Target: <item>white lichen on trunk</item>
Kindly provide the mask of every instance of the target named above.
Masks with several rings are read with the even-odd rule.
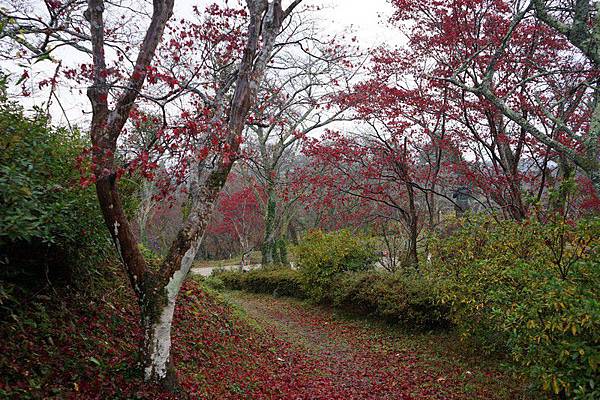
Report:
[[[145,339],[149,342],[150,350],[149,354],[150,362],[145,368],[144,373],[146,381],[155,380],[163,380],[167,375],[170,354],[171,342],[171,328],[175,304],[175,299],[168,299],[167,303],[161,312],[157,322],[152,325],[151,331],[146,333],[149,337]]]
[[[144,369],[145,381],[160,381],[166,378],[168,371],[170,357],[171,343],[171,329],[177,295],[191,267],[197,251],[198,243],[195,243],[183,256],[181,262],[180,267],[172,276],[164,289],[166,292],[166,302],[159,315],[157,321],[153,323],[145,338],[147,343],[149,360]]]

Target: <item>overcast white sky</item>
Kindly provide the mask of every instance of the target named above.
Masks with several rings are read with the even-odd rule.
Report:
[[[326,6],[322,11],[324,21],[331,30],[338,31],[348,27],[352,27],[361,43],[367,46],[379,45],[386,42],[394,44],[397,40],[397,33],[386,27],[387,19],[392,14],[392,8],[387,0],[326,0],[322,1],[316,0],[306,0],[307,4],[322,5]]]
[[[373,47],[384,43],[393,44],[399,42],[398,32],[385,26],[387,19],[391,14],[391,5],[385,0],[304,0],[304,4],[323,7],[317,14],[322,23],[324,33],[334,35],[344,31],[350,29],[363,47]],[[71,123],[85,126],[88,116],[83,112],[89,110],[89,104],[85,92],[85,88],[81,88],[83,93],[75,92],[71,94],[65,89],[59,89],[62,104]],[[190,14],[191,8],[195,5],[202,9],[216,0],[176,0],[174,18],[184,18]],[[40,106],[48,100],[47,93],[40,93],[33,85],[31,89],[38,94],[21,100],[26,109],[31,109],[35,105]],[[55,101],[51,108],[53,123],[62,124],[66,123],[63,113]],[[45,74],[55,68],[55,64],[44,62],[35,65],[35,69]],[[20,74],[21,68],[13,69],[3,63],[2,67],[12,69],[16,74]],[[65,61],[76,61],[70,54]],[[75,51],[72,56],[81,57]],[[290,0],[284,0],[284,7]]]
[[[321,14],[324,22],[324,30],[334,33],[349,27],[353,27],[362,43],[366,45],[372,45],[381,43],[387,40],[394,40],[393,32],[385,29],[383,24],[392,11],[392,7],[387,0],[304,0],[303,4],[314,6],[322,6],[323,8],[319,13]],[[175,0],[175,16],[184,16],[188,14],[192,6],[201,4],[206,5],[215,1],[203,0]],[[292,1],[290,0],[283,0],[284,7]],[[379,18],[380,14],[384,18]]]

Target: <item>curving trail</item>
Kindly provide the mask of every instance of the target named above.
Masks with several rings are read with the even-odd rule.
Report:
[[[291,371],[309,367],[312,378],[294,381],[294,395],[288,394],[285,398],[308,399],[318,398],[329,399],[514,399],[525,398],[510,377],[504,375],[480,360],[470,360],[458,355],[452,348],[456,343],[456,338],[448,334],[409,334],[378,323],[337,317],[331,309],[309,306],[294,300],[236,292],[228,294],[228,299],[244,309],[248,317],[261,327],[265,335],[275,338],[288,349],[276,360]]]

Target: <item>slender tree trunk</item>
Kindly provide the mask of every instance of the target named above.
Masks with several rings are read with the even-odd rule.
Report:
[[[281,263],[281,259],[279,249],[279,239],[275,239],[272,244],[272,264],[277,265]]]
[[[559,159],[559,172],[562,177],[558,187],[555,191],[554,196],[551,200],[551,206],[555,211],[566,212],[567,200],[569,195],[568,191],[563,184],[573,177],[575,168],[572,162],[565,157],[560,156]]]
[[[281,265],[285,266],[289,266],[289,263],[287,247],[287,241],[284,237],[280,237],[277,242],[278,254],[278,261]]]
[[[418,261],[417,243],[418,239],[418,217],[414,197],[414,190],[412,186],[407,182],[408,204],[409,202],[408,213],[408,221],[409,238],[407,256],[407,264],[413,267],[418,271],[419,270]]]
[[[600,197],[600,170],[598,169],[597,169],[590,172],[589,175],[590,178],[593,186],[598,197]]]
[[[287,266],[291,265],[289,262],[287,246],[288,242],[287,238],[290,219],[288,215],[284,213],[282,220],[280,231],[280,236],[278,240],[278,245],[279,261],[281,265]]]
[[[419,270],[418,263],[418,253],[417,248],[418,236],[418,232],[416,228],[416,223],[410,221],[409,228],[409,239],[407,245],[407,249],[406,264],[413,267],[417,270]]]
[[[262,257],[262,265],[268,265],[274,263],[274,252],[276,251],[275,240],[275,228],[276,206],[275,191],[270,183],[267,192],[267,200],[265,216],[265,224],[263,240],[263,244],[261,249]]]
[[[292,222],[289,227],[289,236],[292,243],[292,244],[297,245],[298,245],[299,241],[299,236],[298,231],[296,227],[296,224]]]

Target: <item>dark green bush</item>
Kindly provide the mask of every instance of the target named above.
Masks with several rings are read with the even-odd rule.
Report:
[[[43,116],[25,117],[20,109],[10,104],[3,104],[0,109],[0,145],[3,150],[0,154],[0,201],[2,205],[0,212],[0,223],[3,228],[0,232],[1,243],[38,240],[48,243],[54,243],[60,241],[74,241],[87,233],[82,231],[90,221],[92,226],[96,226],[97,220],[75,223],[75,217],[85,217],[72,210],[82,211],[84,207],[93,206],[95,202],[93,190],[82,190],[76,183],[79,177],[78,173],[75,169],[75,159],[82,151],[85,143],[76,133],[72,134],[62,129],[52,129]]]
[[[221,280],[224,284],[225,288],[233,290],[245,290],[244,285],[242,281],[244,277],[245,273],[237,271],[219,271],[213,273],[210,277],[215,277]]]
[[[463,335],[476,339],[484,349],[509,353],[522,370],[526,371],[545,391],[568,398],[583,399],[600,398],[599,370],[600,354],[600,220],[582,221],[577,225],[558,220],[542,224],[535,221],[520,223],[509,221],[497,222],[487,219],[476,218],[466,223],[454,234],[433,244],[433,274],[438,279],[443,301],[452,306],[452,319]]]
[[[336,280],[333,289],[333,302],[335,306],[377,316],[392,322],[400,322],[411,328],[424,329],[444,327],[448,326],[448,310],[446,306],[441,304],[436,295],[431,283],[420,277],[372,271],[341,274]]]
[[[318,302],[330,301],[333,283],[337,274],[353,271],[364,271],[370,269],[377,260],[374,242],[366,236],[346,230],[327,233],[317,230],[309,232],[295,249],[296,261],[301,272],[306,293],[312,299]]]
[[[31,117],[25,116],[21,108],[7,101],[0,101],[0,185],[0,250],[3,266],[0,277],[10,279],[20,276],[21,282],[33,282],[31,275],[40,275],[44,282],[58,271],[70,279],[74,268],[78,268],[78,273],[92,273],[100,262],[105,261],[112,250],[107,230],[100,213],[93,187],[83,188],[79,185],[79,172],[75,166],[75,161],[87,144],[80,133],[51,127],[46,117],[40,114]]]
[[[198,275],[197,280],[201,282],[206,286],[211,289],[219,291],[225,289],[226,287],[224,283],[219,277],[211,275],[211,276],[206,277],[202,277]]]
[[[225,287],[236,290],[244,290],[256,293],[265,293],[280,296],[287,296],[301,298],[305,297],[301,277],[298,271],[282,267],[280,268],[261,268],[253,270],[249,272],[227,271],[219,273],[215,276],[223,282]]]

